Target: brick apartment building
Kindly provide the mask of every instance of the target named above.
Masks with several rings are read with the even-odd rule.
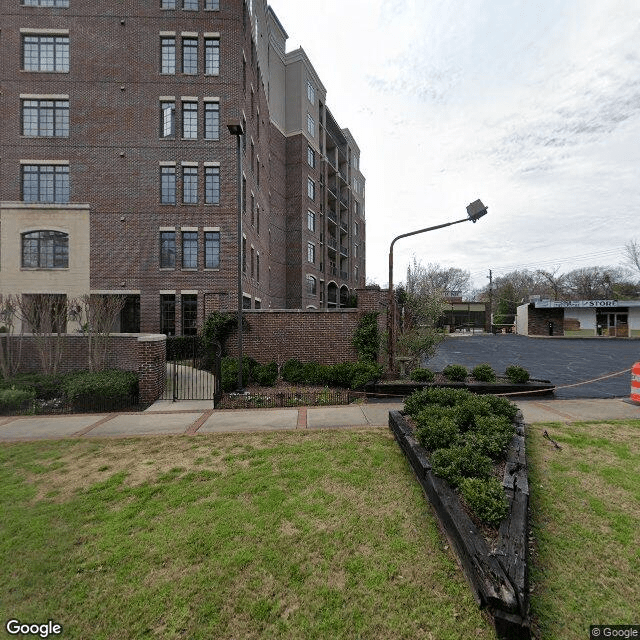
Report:
[[[3,0],[0,33],[0,128],[0,294],[48,294],[52,301],[87,294],[128,296],[117,328],[123,332],[196,333],[209,311],[237,307],[237,140],[226,127],[232,120],[243,123],[242,153],[243,231],[242,284],[244,308],[322,308],[342,306],[365,279],[365,181],[359,169],[359,149],[349,130],[340,127],[326,105],[326,90],[303,49],[285,53],[286,32],[265,0]]]

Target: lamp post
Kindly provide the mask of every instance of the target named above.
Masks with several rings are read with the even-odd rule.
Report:
[[[395,297],[393,293],[393,251],[395,242],[402,238],[419,234],[450,226],[468,221],[475,222],[487,213],[487,208],[479,199],[466,206],[467,217],[462,219],[414,231],[399,235],[392,240],[389,251],[389,290],[388,294],[389,298],[388,306],[389,308],[387,324],[388,330],[388,364],[390,373],[394,370],[394,340],[395,316]]]
[[[238,392],[243,392],[243,374],[242,370],[243,358],[243,342],[242,338],[243,322],[242,316],[243,312],[242,269],[243,262],[242,223],[243,202],[242,183],[242,137],[244,133],[242,123],[239,120],[228,122],[228,129],[231,135],[236,136],[237,140],[237,235],[238,242],[237,275],[237,324],[238,346],[238,376],[237,380]]]

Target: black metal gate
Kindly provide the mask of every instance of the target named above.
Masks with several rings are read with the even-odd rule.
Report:
[[[221,346],[217,342],[212,349],[206,349],[200,336],[177,336],[167,337],[166,346],[166,381],[163,399],[175,401],[186,400],[211,400],[216,404],[221,398]]]

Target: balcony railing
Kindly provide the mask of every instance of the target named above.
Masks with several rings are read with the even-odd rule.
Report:
[[[337,225],[337,217],[335,213],[331,211],[328,211],[327,214],[328,219]]]
[[[348,249],[346,246],[342,245],[340,245],[340,251],[341,255],[347,257],[348,255]]]
[[[328,241],[327,239],[327,244],[329,248],[336,250],[337,248],[337,242],[336,238],[329,237]]]

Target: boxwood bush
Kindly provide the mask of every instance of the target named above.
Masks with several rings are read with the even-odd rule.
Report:
[[[412,381],[421,382],[431,382],[435,379],[435,374],[431,370],[424,368],[419,368],[412,371],[410,377]]]
[[[446,480],[459,491],[468,506],[478,519],[495,528],[506,515],[506,498],[501,484],[493,475],[494,461],[502,460],[515,431],[513,421],[518,410],[516,406],[503,398],[489,395],[477,396],[465,389],[430,388],[415,392],[405,400],[405,412],[414,420],[416,438],[430,453],[429,457],[433,472]]]
[[[3,389],[0,389],[0,413],[8,413],[14,411],[21,411],[28,408],[29,403],[35,399],[35,393],[33,389],[15,388],[7,388]]]
[[[98,372],[81,372],[65,376],[61,386],[66,400],[77,411],[98,409],[103,410],[116,409],[124,406],[131,401],[136,401],[138,393],[138,376],[132,372],[116,370],[109,370]]]
[[[278,379],[278,367],[276,362],[271,362],[271,363],[263,365],[258,364],[253,371],[253,380],[260,386],[265,386],[270,387],[275,385]]]
[[[461,382],[465,381],[468,375],[468,372],[466,367],[462,365],[454,364],[450,364],[445,367],[442,372],[445,377],[451,381],[457,382]]]
[[[474,378],[479,381],[486,382],[496,382],[496,374],[491,365],[487,363],[482,363],[473,368],[471,373]]]
[[[516,384],[521,383],[525,383],[529,381],[530,375],[528,371],[522,367],[517,365],[512,365],[507,367],[505,371],[505,375],[509,380],[511,382]]]

